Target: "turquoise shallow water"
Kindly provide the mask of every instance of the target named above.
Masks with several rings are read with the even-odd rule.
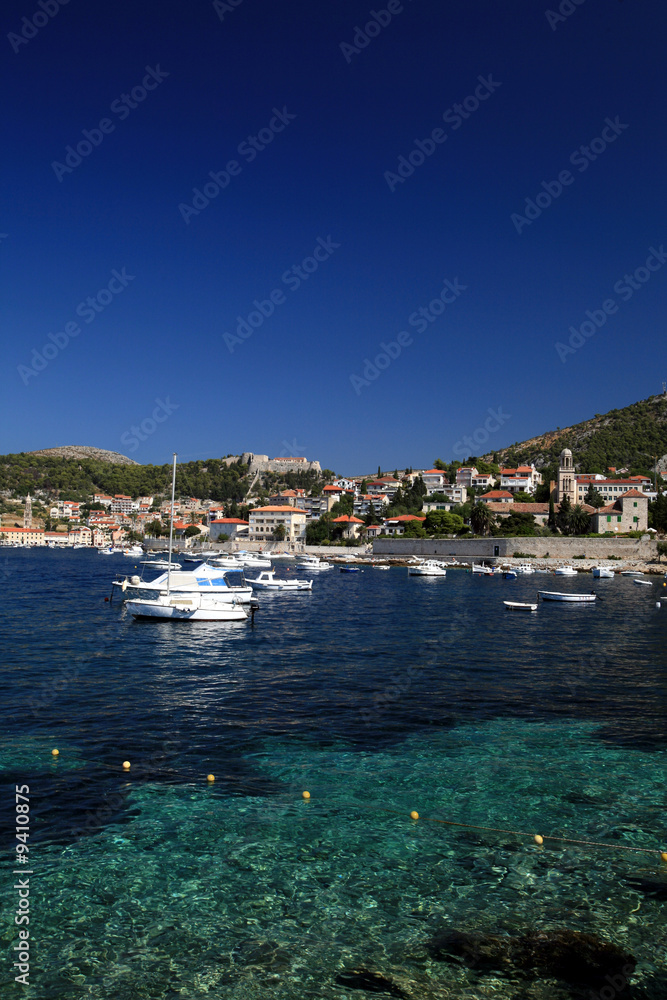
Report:
[[[3,799],[10,804],[15,781],[31,787],[31,987],[14,984],[9,961],[2,967],[2,996],[51,998],[330,997],[373,995],[335,982],[347,970],[362,968],[383,976],[404,996],[554,1000],[591,995],[559,980],[469,969],[431,958],[425,943],[442,928],[507,935],[565,927],[597,935],[632,952],[638,962],[629,996],[651,1000],[667,996],[666,923],[667,869],[656,852],[667,848],[664,621],[652,598],[624,580],[612,580],[596,609],[541,608],[537,615],[518,618],[502,611],[503,586],[451,572],[446,581],[410,580],[400,571],[316,580],[314,595],[262,602],[254,630],[140,626],[101,602],[110,572],[87,555],[30,554],[14,564],[13,631],[3,624],[3,695],[9,721],[0,750]],[[609,848],[533,841],[535,833],[605,842]],[[6,956],[18,931],[6,911],[2,937]],[[5,868],[3,892],[13,902],[13,870]],[[2,839],[12,847],[13,829],[5,818]],[[78,603],[57,584],[67,576]],[[129,775],[119,765],[126,757],[133,761]],[[515,833],[473,830],[475,824]],[[647,848],[646,854],[612,848]]]

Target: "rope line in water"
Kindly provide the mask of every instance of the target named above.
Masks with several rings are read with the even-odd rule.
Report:
[[[667,851],[655,848],[647,848],[596,841],[551,834],[537,834],[503,828],[467,823],[434,817],[423,817],[414,809],[410,814],[410,818],[415,822],[420,820],[424,822],[491,833],[497,833],[522,838],[532,838],[539,847],[547,840],[556,843],[571,844],[584,847],[633,852],[653,855],[658,854],[663,862],[667,863]],[[382,806],[371,806],[355,803],[356,808],[370,812],[384,813],[404,817],[404,811]],[[105,770],[118,773],[118,765],[110,764],[92,759],[87,759],[85,763],[95,765]],[[173,774],[175,770],[151,766],[150,774],[166,773]],[[127,760],[122,763],[122,772],[130,777],[131,763]],[[302,799],[308,803],[311,799],[311,792],[302,791]],[[54,763],[58,760],[60,755],[58,749],[53,749],[51,752]],[[215,781],[215,775],[207,774],[206,781],[210,787]],[[145,770],[139,765],[140,772]]]

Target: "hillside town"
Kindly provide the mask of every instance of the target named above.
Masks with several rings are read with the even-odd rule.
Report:
[[[172,518],[174,538],[185,547],[228,541],[262,547],[275,542],[297,551],[307,544],[362,545],[381,537],[402,536],[520,534],[550,533],[614,535],[649,531],[649,504],[656,500],[667,473],[631,475],[627,469],[609,468],[606,474],[575,471],[571,450],[561,451],[556,478],[546,483],[534,464],[505,468],[478,461],[477,465],[437,462],[438,467],[369,476],[339,477],[302,457],[273,459],[247,453],[250,489],[242,502],[217,502],[201,497],[182,497],[173,505],[163,496],[107,495],[98,491],[81,500],[62,499],[39,489],[24,497],[3,496],[0,544],[14,546],[91,546],[99,548],[159,540],[168,535]],[[316,477],[311,487],[289,487],[272,491],[264,486],[264,477],[279,481],[281,472],[302,470]]]

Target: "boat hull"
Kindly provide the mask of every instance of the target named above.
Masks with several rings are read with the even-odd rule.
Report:
[[[202,621],[245,621],[248,617],[247,611],[235,606],[214,606],[220,602],[200,604],[196,601],[185,602],[181,603],[174,599],[168,601],[132,600],[125,602],[129,612],[136,620],[153,620]]]
[[[571,603],[594,603],[598,595],[592,594],[572,594],[553,592],[538,591],[538,595],[545,601],[553,601]]]
[[[519,602],[504,601],[503,603],[508,610],[512,610],[537,611],[537,604],[534,604]]]

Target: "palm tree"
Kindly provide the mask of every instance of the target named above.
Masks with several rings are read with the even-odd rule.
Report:
[[[590,515],[584,510],[582,505],[575,505],[572,509],[569,519],[569,529],[572,534],[577,535],[587,534],[590,530]]]
[[[486,534],[492,528],[495,523],[495,519],[492,512],[484,502],[474,504],[470,516],[470,522],[475,534]]]

